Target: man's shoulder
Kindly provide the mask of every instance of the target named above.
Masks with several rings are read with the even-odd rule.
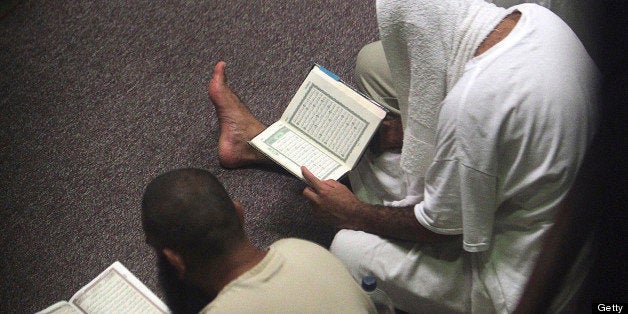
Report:
[[[270,246],[270,248],[283,258],[286,265],[293,265],[302,263],[307,264],[313,267],[323,267],[322,265],[327,265],[324,267],[338,268],[343,265],[342,264],[339,259],[326,248],[317,243],[302,239],[286,238],[277,241]]]
[[[369,307],[360,288],[340,261],[324,247],[316,243],[302,239],[286,238],[277,241],[270,245],[270,250],[265,263],[272,266],[257,269],[259,273],[254,277],[250,277],[231,284],[210,304],[205,309],[206,313],[239,313],[312,312],[329,312],[334,310],[349,313],[368,311]]]
[[[330,254],[326,248],[317,243],[310,241],[302,239],[294,238],[286,238],[276,241],[269,247],[277,249],[279,251],[289,250],[288,251],[294,250],[303,251],[326,252]]]

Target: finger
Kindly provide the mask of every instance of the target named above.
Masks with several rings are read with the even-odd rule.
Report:
[[[315,202],[316,203],[318,199],[318,195],[316,193],[312,188],[308,187],[306,187],[303,191],[303,195],[308,199]]]
[[[301,166],[301,168],[302,174],[307,184],[315,190],[313,191],[319,191],[322,186],[323,182],[319,179],[313,174],[304,166]]]

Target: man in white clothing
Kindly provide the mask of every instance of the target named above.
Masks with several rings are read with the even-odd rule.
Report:
[[[537,5],[527,4],[505,9],[477,0],[377,1],[381,43],[367,46],[357,60],[360,86],[377,100],[397,108],[401,118],[388,120],[382,127],[377,147],[366,153],[360,164],[350,175],[352,190],[335,181],[320,181],[304,168],[303,173],[308,185],[303,194],[314,203],[315,216],[340,229],[330,249],[347,264],[356,278],[369,274],[377,276],[397,307],[406,311],[512,312],[515,307],[538,255],[542,238],[552,225],[556,207],[569,190],[595,129],[597,69],[575,34],[553,13]],[[209,92],[221,122],[220,162],[225,166],[234,167],[265,160],[241,143],[263,129],[224,84],[224,63],[218,63]],[[379,55],[384,64],[364,60]]]

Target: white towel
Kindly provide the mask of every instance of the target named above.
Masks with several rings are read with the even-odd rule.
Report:
[[[436,131],[441,102],[462,74],[466,63],[472,58],[479,45],[510,11],[480,0],[377,0],[377,15],[381,38],[388,63],[395,83],[404,129],[404,142],[401,155],[401,167],[405,173],[415,176],[424,176],[435,155]]]

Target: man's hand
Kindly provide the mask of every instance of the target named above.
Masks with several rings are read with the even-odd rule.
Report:
[[[305,167],[301,166],[302,173],[308,186],[303,190],[303,195],[316,204],[313,208],[315,217],[328,224],[340,228],[354,228],[352,218],[356,218],[356,211],[362,203],[346,186],[334,180],[321,181]]]
[[[387,237],[425,243],[456,240],[460,241],[458,236],[440,235],[426,229],[419,223],[414,214],[414,206],[400,207],[390,207],[379,205],[373,205],[361,202],[346,186],[334,180],[321,181],[305,167],[300,168],[308,186],[303,191],[304,196],[314,202],[313,210],[315,217],[326,223],[339,228],[359,230]]]

